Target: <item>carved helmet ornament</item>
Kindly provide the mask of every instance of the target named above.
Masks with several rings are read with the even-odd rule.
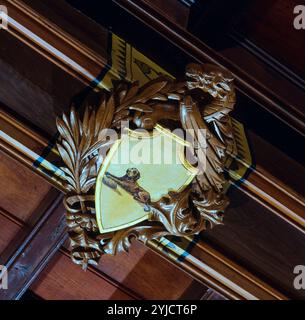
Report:
[[[57,147],[65,166],[61,168],[65,175],[67,193],[64,202],[67,212],[67,221],[72,249],[72,260],[86,269],[89,264],[97,264],[103,254],[115,254],[123,250],[128,251],[131,239],[136,238],[144,242],[167,235],[186,236],[196,234],[210,227],[222,223],[224,211],[228,204],[224,189],[226,183],[225,172],[225,161],[237,153],[229,115],[236,101],[232,75],[227,71],[215,66],[190,64],[186,69],[185,79],[177,81],[163,75],[139,88],[138,82],[130,83],[123,81],[115,82],[112,91],[99,91],[99,102],[96,108],[86,104],[82,120],[75,109],[71,108],[70,114],[57,119],[57,126],[60,136]],[[176,134],[177,129],[181,134]]]

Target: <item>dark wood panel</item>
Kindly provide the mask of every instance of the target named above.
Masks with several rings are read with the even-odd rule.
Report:
[[[203,240],[213,244],[220,250],[233,257],[248,269],[253,271],[266,281],[285,292],[289,292],[292,297],[305,298],[304,291],[298,291],[293,288],[293,280],[295,276],[293,272],[295,266],[304,263],[305,259],[305,236],[280,219],[271,214],[263,207],[246,196],[241,194],[238,190],[232,188],[229,193],[231,200],[231,205],[225,216],[225,222],[224,226],[219,226],[214,229],[202,235]]]
[[[304,180],[305,182],[305,168],[303,164],[298,162],[291,158],[271,144],[267,142],[263,139],[257,135],[250,131],[246,131],[248,132],[249,142],[253,150],[254,155],[256,164],[268,171],[270,175],[274,176],[278,180],[285,184],[298,193],[304,197],[305,195]],[[289,141],[285,142],[289,144]]]
[[[296,16],[294,13],[294,7],[303,3],[297,0],[256,0],[249,2],[245,11],[239,21],[236,27],[237,31],[241,33],[246,38],[255,44],[259,48],[261,48],[270,54],[270,56],[276,59],[303,77],[305,74],[305,62],[303,58],[303,49],[305,45],[305,36],[303,30],[295,30],[293,23]]]
[[[260,210],[261,207],[256,207],[256,211],[257,209],[260,213],[261,212],[261,208]],[[264,214],[269,215],[267,214],[271,214],[270,213],[266,211]],[[252,238],[252,241],[255,242],[253,239],[255,238]],[[260,222],[257,223],[260,224]],[[247,259],[248,263],[250,260],[248,261]],[[268,271],[269,273],[271,272],[269,271]],[[264,276],[266,276],[265,273]],[[285,233],[284,231],[283,233]],[[250,219],[250,221],[251,221],[251,220]],[[259,219],[259,221],[260,221],[260,220]],[[272,226],[272,223],[271,224]],[[274,231],[273,230],[273,232],[274,232]],[[254,236],[254,235],[253,234],[253,236]],[[236,250],[237,252],[237,249]],[[232,253],[231,252],[231,254],[232,254]],[[146,254],[145,253],[145,255],[146,255]],[[250,267],[251,267],[251,266],[250,265]],[[263,267],[262,268],[263,270]],[[264,268],[264,270],[265,270],[265,269]],[[127,277],[128,279],[128,276]],[[272,280],[271,279],[271,281],[272,281]]]
[[[193,282],[191,277],[166,261],[139,242],[134,242],[129,252],[130,253],[121,253],[115,256],[109,256],[105,255],[102,259],[98,269],[105,273],[110,277],[114,279],[146,299],[179,299]],[[207,289],[203,286],[196,287],[200,292],[193,292],[193,297],[203,294]]]
[[[47,200],[45,198],[52,188],[46,181],[34,174],[19,163],[7,156],[2,152],[0,152],[0,208],[2,209],[24,222],[28,221],[42,200]]]
[[[218,294],[212,289],[210,289],[206,286],[199,282],[195,280],[192,281],[192,282],[184,292],[182,296],[180,296],[180,299],[183,300],[202,300],[203,298],[209,291],[214,293],[216,297]],[[219,295],[219,296],[223,297],[220,295]]]
[[[119,5],[164,37],[170,42],[173,43],[192,58],[200,62],[207,62],[219,64],[229,69],[235,76],[238,90],[242,93],[250,97],[261,107],[280,119],[300,134],[305,135],[305,128],[304,123],[305,115],[303,106],[301,102],[304,100],[304,93],[298,86],[291,82],[285,76],[284,72],[279,72],[266,63],[259,57],[253,55],[246,50],[239,43],[232,41],[228,37],[226,27],[222,30],[225,37],[220,37],[218,33],[214,33],[217,24],[220,18],[220,14],[217,10],[212,17],[213,25],[198,25],[199,31],[204,30],[209,33],[211,38],[221,45],[221,49],[213,48],[205,42],[206,38],[203,35],[200,40],[200,35],[195,36],[174,24],[152,8],[148,6],[141,0],[134,0],[130,1],[120,0],[115,0]],[[221,15],[229,17],[234,21],[235,15],[231,16],[231,11],[225,12]],[[231,3],[224,1],[219,1],[219,10],[221,10],[221,3],[225,2],[227,8]],[[177,59],[176,57],[169,55],[170,59]],[[119,22],[112,22],[117,26]]]
[[[234,67],[237,70],[236,75],[240,72],[242,79],[247,77],[254,83],[253,88],[255,92],[254,94],[249,94],[237,83],[242,93],[248,95],[258,104],[268,112],[282,120],[285,124],[295,129],[303,127],[305,117],[304,108],[302,102],[305,98],[305,91],[285,76],[288,74],[285,70],[279,72],[268,62],[263,61],[256,55],[245,49],[239,41],[233,39],[230,44],[218,50],[218,51],[226,60],[230,62],[232,66],[228,66],[229,69],[233,71]],[[272,101],[260,101],[259,98],[260,95],[272,96]],[[294,121],[290,121],[289,117],[294,117]],[[303,131],[299,131],[301,135]]]
[[[107,57],[108,33],[106,29],[100,27],[95,23],[79,11],[75,10],[64,0],[22,0],[22,2],[28,5],[38,13],[45,17],[50,21],[89,48],[102,57]]]
[[[44,299],[49,300],[71,300],[80,299],[85,300],[96,299],[100,300],[117,299],[129,300],[132,298],[121,291],[121,290],[107,282],[98,276],[91,272],[85,272],[78,266],[73,264],[69,258],[63,255],[59,254],[56,260],[44,270],[37,282],[32,285],[31,290]]]
[[[37,127],[50,136],[56,132],[55,121],[56,116],[62,113],[63,110],[67,110],[71,102],[72,97],[79,94],[85,87],[85,85],[62,70],[16,38],[6,32],[0,32],[0,39],[1,44],[0,51],[0,102],[8,107],[12,112],[25,119]]]
[[[180,2],[176,0],[166,0],[168,1],[160,0],[144,0],[145,2],[156,10],[158,11],[169,20],[178,25],[184,28],[186,28],[188,23],[189,9],[188,7],[184,5]]]
[[[1,215],[0,216],[0,264],[2,264],[6,261],[3,260],[3,252],[7,247],[10,242],[14,240],[16,236],[20,231],[21,227],[16,224],[7,218]]]
[[[66,229],[65,218],[63,214],[64,210],[62,202],[63,196],[58,193],[56,198],[50,206],[45,212],[41,212],[42,217],[19,245],[17,249],[11,252],[9,258],[5,263],[9,273],[8,284],[9,289],[0,291],[0,300],[6,300],[19,299],[41,271],[50,260],[63,242],[66,237]]]

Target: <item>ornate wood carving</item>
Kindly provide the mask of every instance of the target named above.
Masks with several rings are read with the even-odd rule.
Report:
[[[97,264],[102,254],[114,254],[123,250],[128,250],[132,237],[145,241],[166,235],[186,236],[194,234],[223,222],[223,213],[228,204],[223,188],[225,183],[224,168],[227,157],[235,153],[234,138],[228,115],[235,105],[235,92],[232,77],[230,73],[215,66],[189,64],[186,69],[185,79],[175,81],[163,75],[141,87],[135,82],[131,84],[123,81],[116,82],[111,92],[102,91],[99,93],[100,101],[97,109],[86,105],[82,121],[72,105],[70,114],[57,119],[57,125],[60,135],[58,150],[65,165],[62,169],[64,173],[69,192],[64,201],[67,212],[67,220],[72,248],[72,260],[84,268],[91,264]],[[191,132],[194,150],[199,165],[205,161],[206,167],[193,180],[191,184],[181,192],[172,191],[154,203],[147,192],[137,187],[124,188],[151,213],[148,220],[122,230],[100,235],[95,216],[94,191],[97,174],[103,160],[98,150],[111,145],[112,141],[106,139],[107,129],[111,128],[119,131],[123,119],[138,128],[151,130],[159,122],[174,121],[180,127]],[[117,182],[115,177],[108,174],[110,181]],[[200,129],[205,129],[206,135],[202,134]],[[136,177],[132,182],[136,186]]]

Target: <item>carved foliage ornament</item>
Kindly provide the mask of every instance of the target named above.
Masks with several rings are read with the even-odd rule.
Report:
[[[228,115],[235,103],[235,94],[232,75],[228,72],[215,66],[190,64],[186,69],[185,80],[175,80],[162,76],[140,87],[138,83],[115,82],[111,92],[101,91],[99,104],[96,108],[86,105],[82,120],[73,106],[69,114],[57,119],[57,126],[60,136],[57,147],[65,166],[61,168],[65,175],[67,194],[64,201],[67,212],[67,221],[71,243],[73,261],[85,269],[90,264],[97,264],[102,254],[115,254],[121,251],[128,251],[131,239],[136,238],[144,242],[148,240],[167,235],[185,236],[195,234],[221,223],[228,201],[224,193],[225,178],[224,171],[226,159],[236,153],[233,133]],[[129,162],[114,161],[117,152],[126,152],[125,143],[133,143],[138,139],[144,144],[165,143],[170,140],[177,148],[165,149],[164,155],[179,149],[179,161],[174,165],[158,164],[134,165]],[[184,141],[168,130],[174,126],[189,134],[191,142]],[[190,145],[197,162],[197,167],[190,165],[184,158],[185,151]],[[150,131],[157,130],[159,134],[151,134],[148,139],[134,132],[138,128],[145,129]],[[121,123],[129,124],[133,129],[123,138]],[[109,139],[109,128],[118,133],[120,139],[116,141]]]

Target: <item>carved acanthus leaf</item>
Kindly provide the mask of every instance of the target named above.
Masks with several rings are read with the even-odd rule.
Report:
[[[200,66],[192,64],[187,67],[186,78],[182,81],[175,80],[162,76],[140,87],[138,82],[130,83],[123,81],[115,82],[111,92],[102,91],[97,109],[86,105],[82,121],[73,105],[69,114],[57,119],[57,126],[60,136],[57,147],[64,164],[61,168],[65,176],[67,193],[64,204],[67,210],[67,221],[71,241],[73,261],[85,269],[90,264],[97,264],[103,253],[115,254],[121,251],[128,251],[133,237],[145,242],[169,234],[180,236],[190,235],[222,223],[223,213],[228,204],[223,188],[226,181],[223,172],[226,159],[235,152],[234,136],[228,114],[232,110],[235,103],[235,93],[231,74],[217,67],[209,65]],[[192,135],[194,152],[199,164],[200,174],[196,176],[191,185],[180,192],[170,192],[158,201],[145,203],[150,209],[150,220],[131,227],[108,234],[99,234],[95,213],[94,190],[97,172],[103,160],[99,149],[109,147],[114,142],[107,139],[107,129],[112,128],[119,129],[123,120],[138,127],[150,130],[162,120],[172,120]]]

